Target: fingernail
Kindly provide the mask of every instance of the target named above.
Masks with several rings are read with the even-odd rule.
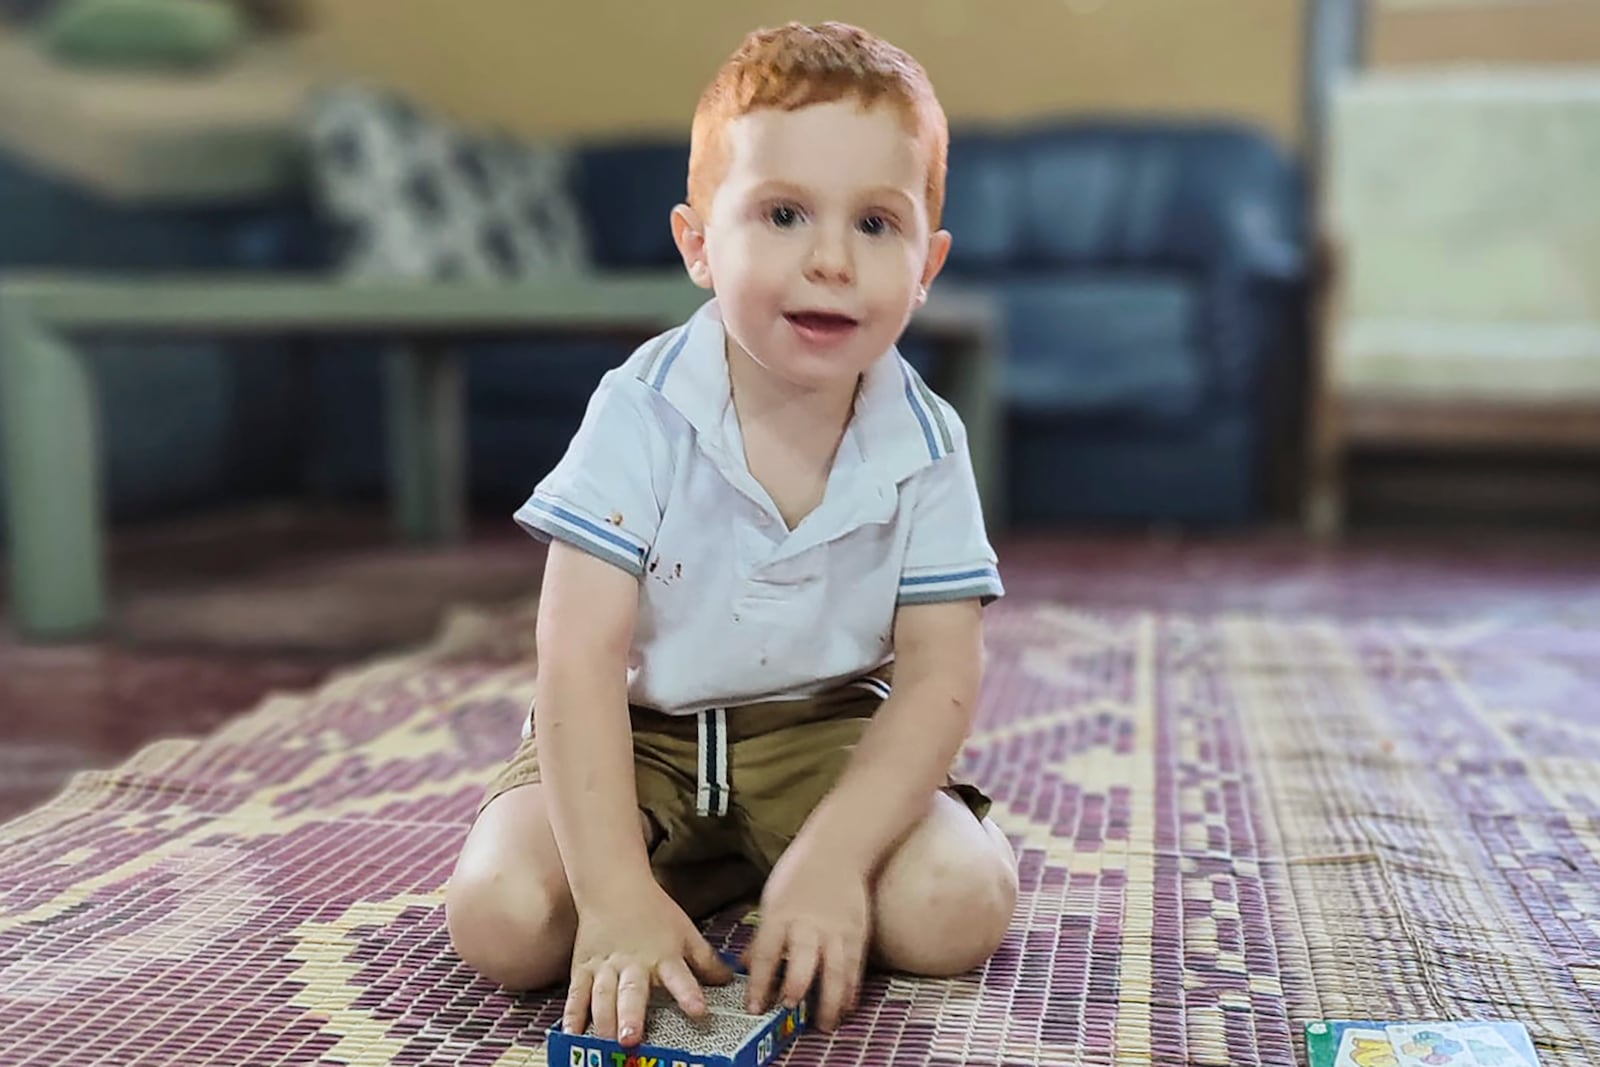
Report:
[[[632,1026],[622,1028],[620,1038],[625,1041],[633,1037],[634,1035],[634,1030]]]

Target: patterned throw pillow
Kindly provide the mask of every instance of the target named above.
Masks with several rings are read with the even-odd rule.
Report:
[[[315,190],[322,210],[336,231],[342,273],[354,279],[508,279],[542,272],[582,270],[589,262],[585,234],[568,186],[568,154],[560,148],[529,145],[504,136],[475,133],[426,115],[398,96],[362,88],[344,87],[319,93],[310,110],[307,137]]]

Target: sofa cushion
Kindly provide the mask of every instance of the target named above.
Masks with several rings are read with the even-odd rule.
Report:
[[[230,416],[234,413],[234,367],[203,344],[191,342],[123,342],[100,342],[88,347],[102,422],[100,432],[107,445],[102,451],[106,484],[114,518],[157,513],[205,499],[228,481],[231,440]],[[173,406],[176,398],[182,398],[181,417],[153,418],[153,413]]]
[[[1291,278],[1301,269],[1299,192],[1292,165],[1272,141],[1252,130],[1222,124],[1148,123],[1120,125],[1083,123],[1031,130],[1017,139],[1018,183],[1015,204],[1020,218],[1008,223],[1008,231],[1022,235],[1021,259],[1041,266],[1116,265],[1234,271]]]
[[[193,0],[66,0],[43,20],[36,37],[46,51],[67,66],[92,68],[149,70],[165,73],[217,67],[234,56],[250,37],[245,19],[232,5]]]
[[[951,276],[978,275],[985,271],[1003,270],[1020,260],[1024,247],[1021,172],[1014,138],[997,133],[967,130],[953,132],[948,155],[948,173],[942,226],[954,235],[945,269]]]
[[[1013,521],[1022,527],[1094,521],[1129,523],[1176,522],[1213,525],[1244,522],[1257,516],[1261,504],[1260,439],[1256,418],[1245,410],[1225,408],[1209,412],[1205,419],[1154,433],[1135,424],[1074,421],[1014,415],[1008,424],[1007,490]]]
[[[569,193],[567,149],[526,144],[457,127],[424,114],[405,101],[382,93],[352,87],[324,91],[312,106],[308,137],[318,198],[331,224],[343,233],[342,272],[355,278],[512,278],[549,270],[573,271],[588,263],[583,226]]]
[[[1006,399],[1013,410],[1028,412],[1139,414],[1162,418],[1186,417],[1204,404],[1206,380],[1204,357],[1198,346],[1199,291],[1178,276],[1047,275],[1008,277],[992,291],[1005,308],[1008,354],[1004,377]]]
[[[579,152],[572,176],[573,189],[587,222],[593,258],[599,268],[638,269],[670,266],[681,263],[670,230],[670,212],[687,196],[688,143],[680,139],[596,144]]]
[[[626,359],[637,345],[629,338],[571,338],[555,335],[474,341],[464,345],[468,460],[473,498],[498,513],[509,514],[557,462],[578,427],[588,401],[603,374]],[[383,493],[387,476],[387,441],[383,409],[383,351],[361,342],[324,341],[324,356],[315,361],[307,453],[315,458],[308,470],[309,488],[326,497]]]

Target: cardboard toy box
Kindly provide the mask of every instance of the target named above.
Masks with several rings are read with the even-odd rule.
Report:
[[[549,1067],[764,1067],[781,1054],[808,1025],[812,1010],[807,999],[791,1010],[780,1005],[760,1015],[745,1011],[746,975],[738,974],[728,986],[705,986],[707,1016],[697,1023],[681,1012],[667,992],[654,990],[646,1013],[645,1042],[629,1050],[618,1042],[591,1034],[569,1034],[558,1025],[547,1032],[547,1060]]]

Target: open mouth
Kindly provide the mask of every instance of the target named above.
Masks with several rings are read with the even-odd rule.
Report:
[[[858,320],[840,313],[820,311],[785,312],[784,317],[803,338],[815,342],[824,343],[841,339],[853,331],[859,324]]]

